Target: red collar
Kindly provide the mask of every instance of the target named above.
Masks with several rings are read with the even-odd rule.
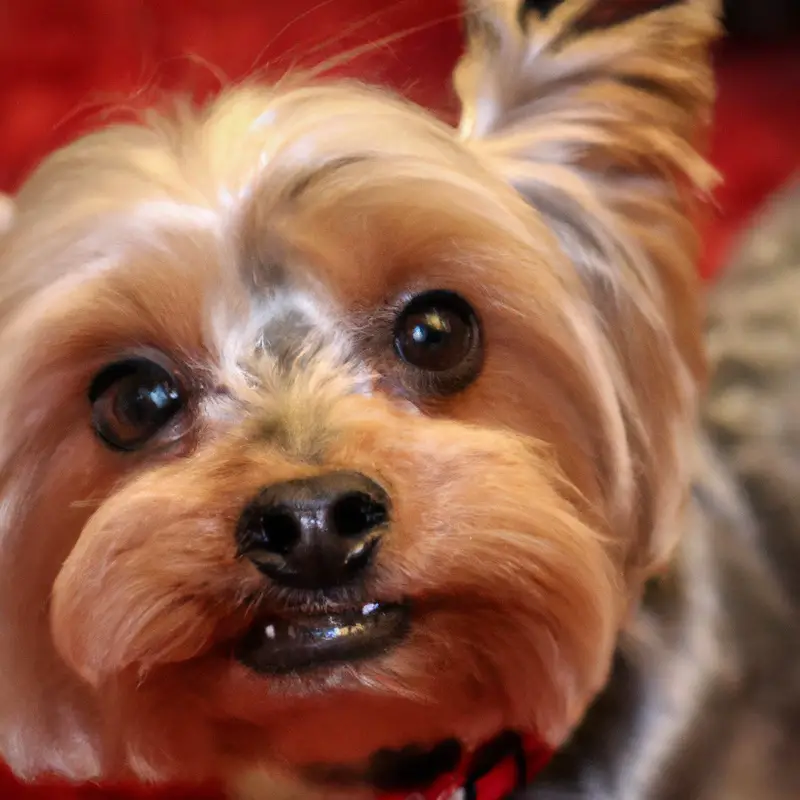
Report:
[[[529,785],[534,778],[551,760],[554,751],[534,736],[521,737],[514,734],[504,734],[485,747],[466,755],[454,772],[443,776],[423,790],[381,795],[379,800],[503,800],[515,791]]]

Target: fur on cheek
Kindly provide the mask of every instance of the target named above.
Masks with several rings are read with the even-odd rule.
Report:
[[[60,654],[85,681],[96,686],[131,667],[142,676],[154,665],[185,661],[199,655],[220,633],[221,620],[229,620],[247,597],[255,576],[236,560],[231,530],[244,499],[230,501],[230,487],[216,485],[217,471],[211,464],[204,473],[192,466],[181,465],[155,470],[110,496],[87,524],[54,583],[51,605],[51,632]]]

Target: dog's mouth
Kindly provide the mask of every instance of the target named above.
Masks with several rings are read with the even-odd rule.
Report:
[[[277,675],[308,670],[322,666],[368,660],[383,655],[405,639],[410,629],[411,613],[408,604],[373,602],[359,608],[319,614],[299,614],[290,618],[261,619],[254,624],[235,647],[234,656],[243,665],[259,674]]]

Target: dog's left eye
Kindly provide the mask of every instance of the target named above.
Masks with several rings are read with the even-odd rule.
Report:
[[[460,390],[476,377],[480,367],[481,357],[481,332],[476,313],[466,300],[455,293],[443,290],[434,290],[415,296],[406,305],[396,319],[394,333],[394,349],[403,362],[425,375],[430,389],[438,394],[449,394]]]
[[[136,358],[114,363],[101,370],[94,379],[89,391],[89,399],[92,404],[92,423],[97,434],[110,448],[126,451],[135,451],[159,435],[168,440],[175,440],[184,431],[174,422],[186,405],[185,394],[177,377],[163,367],[148,359]]]

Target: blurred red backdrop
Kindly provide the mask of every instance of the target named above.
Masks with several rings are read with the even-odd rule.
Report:
[[[11,191],[44,153],[97,122],[100,108],[124,102],[144,104],[164,90],[185,89],[200,97],[262,68],[266,78],[296,64],[314,64],[348,50],[357,53],[334,71],[387,85],[449,117],[456,108],[448,75],[461,49],[456,0],[296,0],[284,3],[275,0],[95,0],[0,0],[0,189]],[[708,276],[720,265],[734,235],[764,199],[800,166],[800,42],[747,44],[725,41],[716,53],[720,88],[711,158],[725,177],[706,225],[704,271]],[[156,795],[104,788],[22,788],[0,770],[0,796],[6,800],[91,800]],[[173,800],[201,800],[197,789],[182,793],[176,789],[165,795]]]

